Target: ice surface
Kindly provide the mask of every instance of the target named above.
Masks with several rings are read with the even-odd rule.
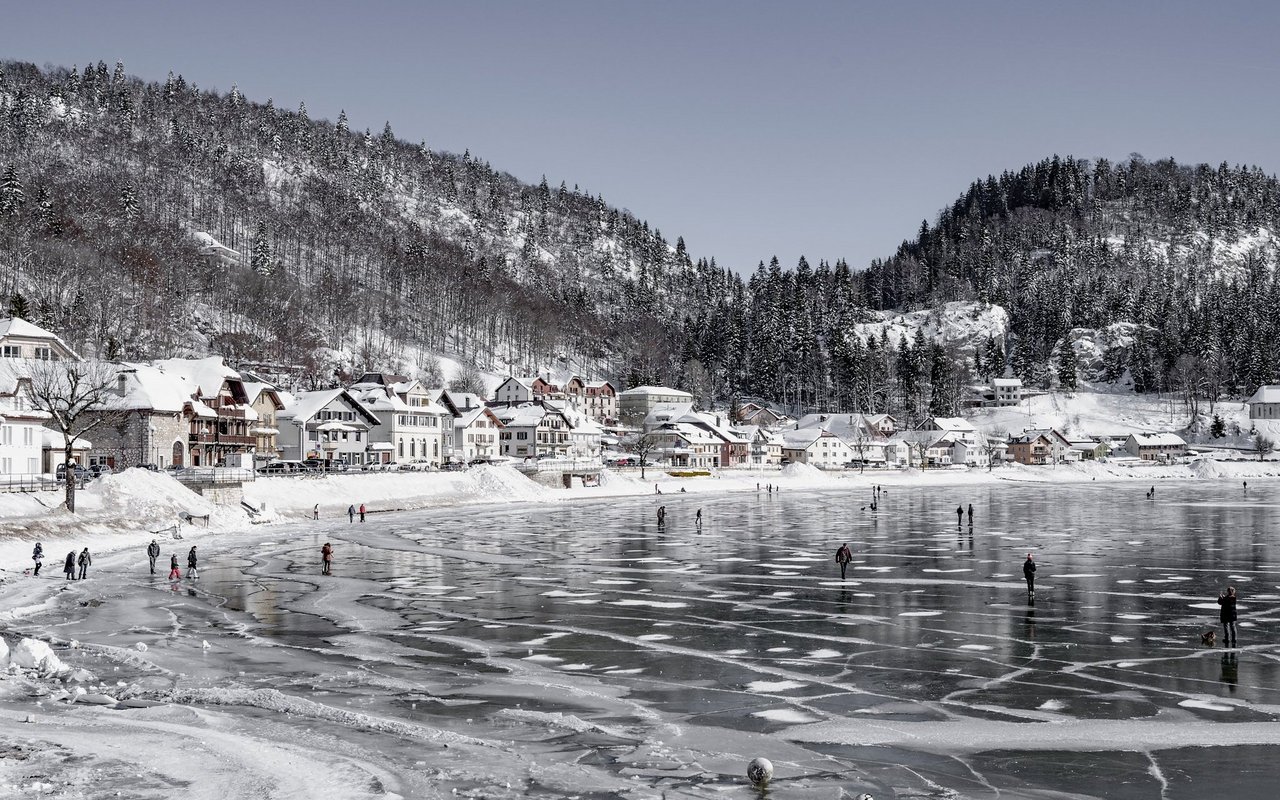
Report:
[[[97,557],[88,581],[7,578],[6,609],[67,665],[104,677],[69,708],[57,678],[36,698],[12,677],[0,681],[0,726],[37,716],[22,732],[48,766],[24,764],[25,783],[50,780],[64,748],[93,770],[103,796],[169,797],[181,782],[184,797],[293,797],[304,784],[310,797],[554,796],[727,797],[744,790],[743,765],[758,755],[775,763],[774,795],[807,799],[839,795],[1031,798],[1264,797],[1257,781],[1280,756],[1280,661],[1277,656],[1280,486],[1251,479],[1250,502],[1239,503],[1238,486],[1187,483],[1167,487],[1178,503],[1145,502],[1136,488],[1082,484],[893,488],[877,517],[859,514],[849,493],[837,490],[693,497],[663,496],[668,525],[656,527],[653,497],[567,504],[458,507],[379,515],[352,527],[344,517],[205,536],[201,578],[173,583],[149,575],[140,548]],[[1269,593],[1243,593],[1240,648],[1205,648],[1199,634],[1217,626],[1217,593],[1244,577]],[[841,581],[830,553],[848,540],[863,568],[856,581]],[[1036,598],[1028,599],[1019,566],[1029,550],[1039,563]],[[319,576],[319,546],[329,540],[337,549],[333,576]],[[973,501],[980,524],[956,530],[953,508]],[[705,508],[701,532],[684,522],[693,506]],[[0,787],[17,779],[0,758]],[[63,589],[42,600],[30,586]],[[1198,769],[1222,761],[1234,770]]]

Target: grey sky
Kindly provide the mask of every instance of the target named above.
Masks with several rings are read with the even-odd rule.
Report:
[[[99,2],[9,2],[0,17],[0,57],[63,65],[123,61],[129,74],[162,81],[169,69],[202,86],[227,90],[234,81],[248,98],[291,109],[304,99],[312,118],[333,118],[345,107],[352,127],[379,130],[388,119],[399,137],[458,153],[464,150],[526,180],[575,183],[650,222],[671,241],[683,234],[692,254],[746,271],[775,254],[786,264],[844,257],[856,268],[889,254],[974,180],[1053,154],[1122,159],[1132,152],[1193,162],[1253,163],[1274,174],[1280,161],[1280,48],[1276,44],[1280,3],[816,2],[344,2]]]

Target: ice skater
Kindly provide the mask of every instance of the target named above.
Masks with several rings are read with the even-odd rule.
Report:
[[[847,565],[852,561],[852,556],[851,551],[846,542],[836,551],[835,560],[839,565],[841,573],[841,579],[845,581]]]
[[[327,542],[322,546],[322,575],[331,575],[331,567],[333,550],[331,544]]]
[[[38,576],[41,568],[44,555],[41,543],[36,543],[33,550],[32,557],[34,565],[33,575]]]
[[[86,546],[81,552],[77,560],[79,567],[79,579],[83,580],[87,578],[87,570],[92,562],[89,550]]]
[[[1037,568],[1031,553],[1028,553],[1025,561],[1023,565],[1023,571],[1029,597],[1034,597],[1035,591],[1034,592],[1035,575]]]
[[[154,538],[147,548],[147,554],[149,559],[150,573],[154,575],[156,572],[156,563],[161,551],[157,542]]]
[[[188,552],[187,561],[187,578],[198,578],[197,558],[196,547],[194,544]]]
[[[1228,586],[1225,592],[1220,593],[1217,602],[1220,607],[1220,618],[1224,631],[1223,647],[1236,647],[1237,595],[1235,586]]]

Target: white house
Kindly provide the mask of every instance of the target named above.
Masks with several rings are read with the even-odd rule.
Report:
[[[1280,385],[1263,385],[1246,401],[1249,407],[1249,419],[1272,420],[1280,419]]]
[[[722,439],[706,428],[698,425],[679,422],[668,423],[646,435],[653,448],[649,457],[657,457],[672,467],[715,468],[720,466]]]
[[[734,428],[737,434],[748,442],[748,462],[753,466],[776,466],[780,464],[782,458],[783,438],[781,434],[773,432],[762,426],[756,425],[740,425]]]
[[[332,389],[298,393],[277,417],[279,428],[278,442],[285,458],[290,460],[313,459],[351,464],[377,463],[389,460],[389,451],[370,449],[369,431],[381,423],[378,418],[345,389]]]
[[[963,418],[954,418],[934,417],[927,420],[918,427],[919,431],[944,434],[947,441],[964,441],[968,443],[978,443],[979,437],[976,427]]]
[[[573,376],[565,383],[564,394],[578,409],[597,422],[607,424],[611,424],[616,421],[618,414],[618,398],[616,388],[608,381],[595,381]]]
[[[9,359],[27,359],[40,361],[59,360],[83,360],[62,339],[55,334],[17,317],[0,319],[0,358]]]
[[[42,465],[44,424],[48,419],[48,414],[30,408],[26,395],[25,378],[20,378],[15,375],[0,373],[0,481],[10,481],[23,476],[35,476],[45,471]],[[59,457],[62,453],[62,442],[59,440]],[[63,463],[60,456],[57,463]]]
[[[454,431],[454,458],[464,462],[492,457],[500,455],[500,433],[504,426],[492,409],[482,405],[463,412],[453,419]]]
[[[1143,460],[1165,460],[1186,454],[1187,444],[1181,437],[1171,433],[1160,433],[1158,434],[1130,434],[1126,441],[1126,450],[1131,454]]]
[[[783,432],[782,456],[784,461],[809,464],[823,469],[840,469],[853,460],[856,454],[853,448],[836,434],[818,427],[810,427]]]
[[[454,417],[447,409],[431,401],[429,393],[417,380],[406,380],[402,382],[386,384],[374,382],[352,384],[347,390],[379,419],[379,424],[370,430],[370,452],[386,453],[377,460],[383,462],[408,463],[425,459],[437,468],[444,463],[452,448]]]
[[[994,378],[991,382],[992,404],[996,406],[1016,406],[1021,402],[1023,386],[1021,380],[1017,378]]]
[[[544,399],[555,399],[562,396],[560,389],[539,376],[532,376],[524,377],[512,376],[503,381],[495,390],[494,399],[495,403],[505,405],[514,405],[540,401]]]

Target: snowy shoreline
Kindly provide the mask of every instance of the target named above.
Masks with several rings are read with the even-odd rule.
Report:
[[[480,467],[460,473],[386,473],[324,476],[316,478],[265,477],[245,486],[244,499],[265,511],[255,523],[238,504],[217,504],[189,490],[166,474],[134,470],[102,478],[77,493],[78,514],[69,514],[57,507],[62,492],[0,495],[0,580],[22,575],[31,565],[31,549],[37,540],[45,544],[46,560],[43,572],[60,570],[60,548],[70,546],[100,555],[135,546],[141,551],[152,538],[161,539],[167,549],[187,547],[159,531],[174,528],[181,512],[210,516],[209,526],[179,525],[183,542],[207,536],[309,519],[318,504],[322,520],[346,515],[347,506],[365,503],[371,515],[463,506],[481,507],[517,503],[558,503],[647,496],[655,499],[765,491],[769,485],[780,491],[865,491],[876,485],[895,489],[1037,483],[1044,484],[1096,482],[1149,484],[1154,481],[1256,480],[1280,477],[1280,463],[1272,461],[1202,461],[1172,465],[1087,462],[1043,467],[1007,465],[995,469],[889,470],[831,473],[798,463],[779,470],[723,470],[706,477],[678,478],[654,468],[641,480],[638,473],[603,472],[600,486],[563,489],[538,485],[510,467]]]

